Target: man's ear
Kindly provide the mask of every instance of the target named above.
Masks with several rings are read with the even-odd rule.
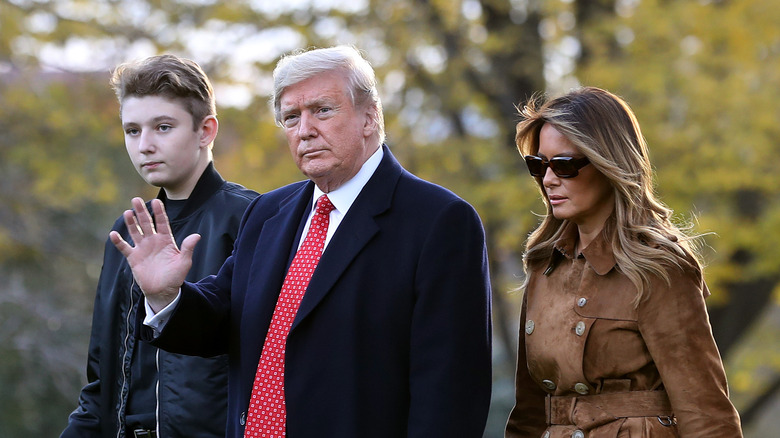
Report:
[[[378,112],[375,105],[370,105],[366,110],[366,117],[364,127],[364,136],[369,137],[377,132],[379,128],[378,119]]]
[[[200,146],[205,147],[211,145],[214,141],[217,135],[218,131],[218,121],[215,115],[207,115],[203,120],[200,125],[199,129],[200,133]]]

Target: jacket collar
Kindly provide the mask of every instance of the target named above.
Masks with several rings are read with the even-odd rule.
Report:
[[[225,181],[217,171],[212,161],[207,166],[200,177],[188,199],[187,199],[183,208],[176,218],[168,218],[172,223],[182,219],[186,218],[201,207],[203,203],[222,187]],[[168,199],[164,189],[160,188],[157,196],[167,207]]]
[[[567,221],[562,226],[561,237],[555,242],[554,247],[557,252],[571,260],[582,255],[598,275],[605,275],[615,267],[616,263],[612,249],[610,244],[607,240],[603,229],[593,241],[585,248],[580,251],[579,254],[574,254],[577,241],[579,237],[578,230],[576,224]]]

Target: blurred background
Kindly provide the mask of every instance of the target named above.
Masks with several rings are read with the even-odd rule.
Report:
[[[157,192],[143,183],[126,156],[115,97],[108,84],[109,72],[119,63],[168,51],[200,62],[215,84],[220,123],[214,158],[223,176],[261,192],[301,179],[268,107],[272,68],[281,54],[298,48],[352,43],[362,50],[378,72],[390,147],[409,171],[454,190],[477,208],[487,229],[494,289],[494,396],[486,437],[499,437],[512,404],[519,294],[512,292],[522,282],[521,245],[545,208],[513,144],[517,107],[535,92],[559,93],[578,85],[597,85],[623,96],[635,110],[649,143],[660,195],[682,222],[695,221],[697,232],[706,233],[706,274],[712,294],[708,301],[713,330],[728,372],[732,399],[742,415],[746,438],[777,436],[780,421],[780,75],[780,9],[776,0],[231,0],[0,0],[0,395],[0,437],[58,437],[85,381],[86,354],[95,288],[108,229],[134,196],[153,197]]]

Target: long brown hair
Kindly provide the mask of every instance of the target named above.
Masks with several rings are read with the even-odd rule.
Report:
[[[542,96],[535,96],[520,109],[521,120],[517,125],[516,143],[521,155],[536,154],[539,148],[539,134],[544,123],[552,125],[585,155],[597,170],[607,177],[614,191],[615,206],[613,213],[604,225],[604,234],[611,245],[618,268],[627,276],[637,289],[636,306],[646,293],[652,277],[659,277],[670,283],[669,269],[674,267],[692,269],[701,277],[702,266],[692,240],[696,236],[689,236],[671,221],[673,212],[658,199],[654,192],[653,175],[647,145],[635,116],[625,101],[612,93],[595,87],[583,87],[546,102]],[[547,208],[547,213],[538,227],[529,235],[524,256],[526,273],[551,259],[555,243],[567,221],[555,219],[540,177],[536,179]]]

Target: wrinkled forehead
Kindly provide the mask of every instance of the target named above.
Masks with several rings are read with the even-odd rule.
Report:
[[[326,72],[308,78],[293,84],[289,85],[283,89],[280,95],[280,107],[283,112],[287,108],[309,106],[314,103],[321,102],[340,102],[349,97],[348,94],[346,81],[344,77],[332,72]]]

